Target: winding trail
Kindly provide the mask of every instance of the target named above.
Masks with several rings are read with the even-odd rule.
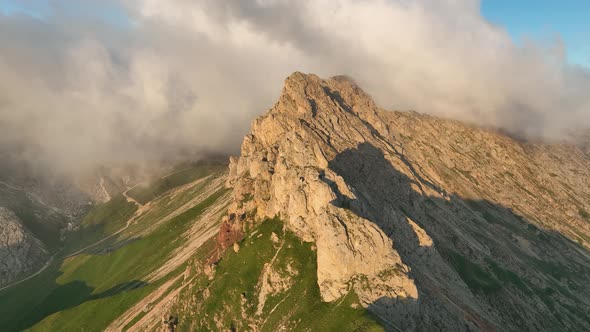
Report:
[[[75,256],[86,250],[103,242],[119,234],[128,228],[135,217],[135,213],[134,216],[130,217],[126,225],[114,233],[108,236],[77,251],[64,257],[64,259]],[[54,253],[45,264],[42,268],[33,274],[26,277],[18,281],[0,288],[0,292],[6,289],[10,288],[28,280],[38,275],[44,271],[52,264],[55,257],[58,253]],[[128,195],[127,196],[127,192],[136,186],[128,188],[123,194],[128,201],[134,203],[140,207],[144,206]],[[5,183],[0,181],[0,183],[12,189],[14,188]]]
[[[119,234],[128,228],[134,218],[133,219],[133,216],[128,220],[126,225],[114,233],[102,239],[83,248],[82,248],[75,252],[64,257],[64,259],[75,256],[79,254],[85,250],[103,242]]]
[[[85,250],[95,246],[119,234],[124,231],[135,221],[137,217],[141,215],[151,202],[144,204],[139,203],[139,202],[127,193],[137,187],[141,183],[137,183],[131,187],[127,188],[122,194],[128,202],[135,204],[138,208],[135,212],[127,221],[126,225],[114,233],[108,236],[77,251],[64,257],[64,258],[68,258],[79,254]],[[174,174],[178,173],[178,171],[161,176],[160,180]],[[189,183],[190,184],[197,181]]]
[[[133,186],[128,188],[122,193],[125,198],[126,198],[127,202],[133,203],[139,207],[142,207],[143,205],[137,201],[137,200],[130,196],[129,196],[128,192],[138,186],[138,184],[136,184]]]
[[[96,242],[86,246],[82,248],[75,252],[63,257],[64,259],[72,257],[77,255],[88,249],[97,245],[119,234],[127,229],[131,224],[134,219],[135,214],[129,218],[125,226],[120,229],[114,233]],[[21,280],[5,286],[0,288],[0,292],[6,289],[10,288],[28,280],[40,274],[50,266],[54,259],[57,253],[54,253],[50,258],[45,264],[42,268],[33,274]],[[131,197],[127,195],[127,192],[135,187],[135,186],[126,190],[123,194],[129,202],[133,202],[140,207],[144,206]]]
[[[49,259],[42,268],[33,274],[21,280],[5,286],[1,288],[0,287],[0,292],[6,289],[10,288],[28,280],[38,275],[48,268],[51,264],[56,254],[53,254]]]
[[[138,209],[127,221],[126,225],[114,233],[98,241],[84,247],[75,252],[63,257],[64,259],[72,257],[77,255],[84,251],[97,245],[119,234],[128,228],[136,218],[136,217],[142,213],[145,206],[127,194],[128,192],[139,185],[139,183],[129,188],[122,193],[126,200],[137,205]],[[33,274],[26,277],[25,278],[0,288],[0,292],[31,279],[43,272],[53,263],[54,257],[60,253],[58,251],[52,255],[42,268],[37,271]],[[5,186],[13,190],[22,190],[8,184],[4,181],[0,181],[0,184]],[[164,175],[159,179],[161,179],[186,170],[177,171]],[[191,184],[199,180],[189,183]]]

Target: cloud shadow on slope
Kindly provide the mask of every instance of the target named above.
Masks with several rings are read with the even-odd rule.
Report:
[[[131,291],[146,286],[146,282],[139,280],[134,280],[122,283],[112,287],[109,289],[99,293],[93,294],[95,288],[88,285],[84,281],[76,280],[58,286],[30,311],[24,319],[20,322],[19,330],[27,329],[33,326],[45,318],[55,313],[76,307],[86,302],[105,298],[117,295],[121,293]]]

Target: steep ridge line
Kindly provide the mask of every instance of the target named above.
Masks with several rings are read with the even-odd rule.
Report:
[[[500,327],[512,330],[545,329],[558,324],[572,330],[577,326],[590,327],[590,317],[580,308],[590,308],[586,275],[590,273],[587,249],[590,245],[590,225],[587,212],[590,208],[590,159],[574,145],[531,144],[514,140],[497,132],[412,112],[391,112],[382,110],[353,82],[342,78],[323,80],[312,74],[293,73],[286,81],[281,97],[269,112],[253,121],[251,131],[243,141],[240,157],[231,159],[228,183],[234,187],[234,201],[225,230],[244,228],[242,217],[254,213],[254,221],[281,215],[289,229],[304,240],[317,243],[318,281],[324,301],[333,301],[342,298],[350,282],[368,309],[389,321],[399,322],[402,330],[428,330],[434,327],[450,330],[493,330]],[[514,319],[515,310],[522,319]],[[388,288],[397,283],[400,288]]]

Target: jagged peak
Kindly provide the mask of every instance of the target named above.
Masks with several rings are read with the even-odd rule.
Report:
[[[288,87],[298,86],[296,85],[318,84],[324,86],[338,86],[342,88],[354,88],[362,90],[358,85],[354,78],[347,75],[342,74],[333,76],[327,79],[321,79],[318,75],[311,73],[304,73],[297,71],[294,72],[285,79],[285,87],[290,86]]]
[[[492,330],[497,326],[507,326],[511,329],[539,329],[544,323],[522,323],[503,308],[535,306],[541,301],[533,293],[545,286],[523,286],[532,275],[541,280],[551,276],[526,260],[515,260],[511,257],[535,257],[539,253],[552,251],[553,244],[568,248],[550,259],[551,263],[566,262],[587,266],[588,258],[581,246],[587,247],[590,162],[580,150],[570,146],[531,146],[527,149],[510,137],[488,130],[416,112],[389,112],[376,107],[371,99],[351,78],[340,76],[324,79],[312,74],[297,72],[286,78],[283,94],[271,112],[257,119],[250,134],[243,142],[241,157],[232,160],[228,182],[235,192],[229,220],[222,232],[228,238],[237,230],[249,228],[260,220],[280,216],[286,228],[303,240],[314,242],[317,258],[317,281],[323,301],[336,301],[352,289],[368,309],[399,324],[401,330],[429,330],[431,321],[447,330]],[[570,326],[586,325],[567,307],[553,304],[539,312],[539,318],[556,309],[568,317]],[[485,285],[475,281],[456,266],[459,261],[489,277]],[[587,303],[586,295],[573,296],[555,291],[555,297]],[[495,278],[495,272],[508,273],[522,288]],[[582,286],[586,280],[572,273],[570,282]],[[499,294],[505,297],[497,308]],[[452,302],[448,302],[447,294],[452,294]],[[578,230],[580,238],[571,229]]]
[[[286,78],[282,95],[276,109],[282,113],[291,111],[295,111],[298,116],[315,116],[318,109],[317,104],[334,103],[352,111],[356,106],[361,105],[372,109],[376,107],[371,97],[357,85],[353,78],[345,75],[340,75],[327,79],[323,79],[316,75],[309,73],[295,72]]]
[[[307,82],[312,81],[317,81],[321,80],[318,76],[312,73],[305,73],[298,71],[296,71],[291,74],[285,79],[285,85],[289,85],[293,83]]]

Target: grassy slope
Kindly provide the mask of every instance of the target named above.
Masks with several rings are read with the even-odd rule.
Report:
[[[242,242],[238,253],[229,250],[218,264],[213,281],[209,281],[203,276],[197,279],[192,290],[183,294],[185,300],[195,297],[198,301],[186,312],[182,310],[182,304],[177,307],[180,322],[178,331],[207,330],[216,330],[216,320],[227,329],[247,330],[243,317],[255,317],[257,325],[262,326],[261,331],[276,331],[281,326],[291,330],[334,331],[379,331],[383,329],[361,307],[353,308],[353,304],[359,305],[356,295],[352,292],[338,303],[325,303],[321,301],[316,273],[317,267],[316,254],[311,248],[311,244],[302,242],[293,234],[287,231],[283,234],[283,224],[279,219],[273,219],[264,222]],[[259,290],[257,286],[266,262],[270,262],[277,251],[277,247],[270,239],[272,231],[286,242],[279,251],[272,267],[278,271],[287,271],[287,264],[298,273],[292,277],[293,283],[286,291],[269,297],[265,304],[262,315],[256,316]],[[210,297],[203,296],[204,288],[209,288]]]
[[[80,225],[79,229],[72,233],[68,234],[68,241],[66,242],[62,251],[65,253],[72,253],[76,250],[81,248],[89,244],[94,243],[107,236],[114,233],[125,226],[128,220],[136,211],[137,207],[134,203],[128,202],[123,195],[119,194],[107,202],[97,206],[86,215]]]
[[[200,203],[157,228],[154,232],[143,238],[138,238],[116,246],[115,250],[97,254],[81,254],[65,259],[66,254],[115,232],[126,224],[126,220],[134,213],[135,206],[119,196],[91,211],[85,219],[80,230],[70,240],[52,265],[41,274],[17,286],[0,293],[0,325],[3,331],[14,331],[29,328],[34,331],[67,331],[71,330],[100,331],[111,321],[167,279],[181,272],[182,267],[152,284],[147,284],[141,280],[145,275],[164,264],[171,252],[183,243],[181,235],[202,212],[227,191],[220,189]],[[216,171],[209,169],[199,173],[206,177]],[[111,246],[113,242],[99,247]]]
[[[89,213],[75,239],[68,242],[60,258],[42,274],[0,294],[0,324],[2,332],[26,329],[34,331],[69,331],[74,330],[101,331],[114,319],[164,282],[184,270],[182,266],[167,276],[151,284],[144,283],[141,278],[164,263],[171,252],[180,245],[180,236],[202,212],[224,194],[225,190],[221,189],[200,203],[161,226],[144,238],[129,239],[121,246],[109,242],[70,258],[64,258],[67,254],[117,231],[135,211],[135,206],[119,196]],[[262,314],[258,319],[261,324],[265,320],[262,331],[273,331],[280,326],[287,326],[291,329],[322,331],[330,330],[357,331],[381,330],[380,326],[361,307],[353,308],[359,302],[353,292],[337,304],[321,303],[316,276],[317,265],[311,244],[303,243],[290,232],[283,233],[282,224],[278,219],[265,222],[255,230],[256,234],[243,241],[239,254],[229,251],[219,265],[214,285],[209,285],[212,296],[200,304],[201,310],[184,314],[179,330],[187,330],[191,323],[199,322],[203,326],[214,326],[213,316],[224,317],[227,327],[240,325],[240,302],[243,293],[249,303],[247,314],[254,317],[258,300],[257,285],[265,263],[271,260],[277,249],[270,239],[270,233],[275,232],[286,243],[276,256],[275,267],[285,271],[287,264],[298,271],[291,289],[268,298]],[[179,205],[202,192],[203,184],[187,194],[173,198],[161,197],[151,213],[146,215],[141,222],[151,223],[170,211],[171,205]],[[208,282],[205,277],[197,280],[203,288]],[[198,173],[205,176],[217,171],[209,167],[209,171]],[[202,255],[211,248],[203,248]]]
[[[123,232],[122,237],[128,238],[133,237],[133,234],[142,233],[146,228],[146,224],[151,224],[162,219],[192,200],[203,194],[206,188],[210,186],[215,179],[220,173],[213,173],[213,176],[211,176],[197,184],[195,184],[181,193],[175,194],[169,191],[159,197],[151,202],[155,206],[144,212],[138,219],[136,223],[131,224],[129,228]]]
[[[132,242],[117,250],[103,255],[87,255],[83,254],[66,260],[62,270],[63,274],[58,280],[61,284],[75,280],[87,280],[98,291],[105,291],[111,287],[128,281],[135,277],[145,275],[163,264],[173,250],[179,247],[184,243],[184,239],[179,236],[184,233],[191,223],[197,219],[205,209],[213,204],[227,190],[221,189],[197,205],[171,220],[146,237]],[[102,271],[98,275],[96,271]]]
[[[157,180],[146,186],[138,186],[128,192],[128,195],[132,197],[142,204],[144,204],[159,196],[169,190],[182,185],[216,172],[220,172],[225,170],[225,166],[200,166],[184,169],[172,174]]]

